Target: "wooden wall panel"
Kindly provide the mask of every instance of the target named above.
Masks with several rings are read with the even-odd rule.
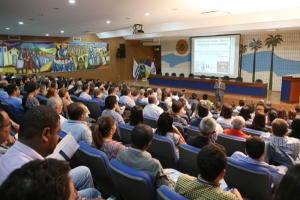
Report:
[[[110,50],[110,68],[108,69],[91,70],[75,71],[71,72],[47,73],[38,73],[41,75],[63,76],[67,77],[80,78],[78,77],[86,78],[97,79],[115,82],[117,83],[123,80],[133,80],[132,74],[133,66],[133,58],[139,63],[141,57],[145,60],[149,57],[152,63],[154,57],[153,46],[143,46],[140,42],[135,40],[125,41],[126,54],[126,58],[117,58],[116,55],[120,44],[120,40],[124,41],[122,37],[118,38],[102,39],[101,41],[96,35],[92,34],[90,35],[86,35],[80,36],[83,42],[108,42]],[[66,37],[45,37],[25,36],[21,36],[21,41],[43,41],[66,42],[70,42],[74,38]],[[7,40],[7,35],[0,35],[0,40]]]

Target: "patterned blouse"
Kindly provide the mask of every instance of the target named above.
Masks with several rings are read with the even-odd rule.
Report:
[[[113,141],[107,141],[106,143],[105,141],[100,149],[101,150],[106,154],[109,160],[113,159],[111,158],[116,158],[117,153],[123,148],[125,147],[121,142]]]
[[[31,108],[35,106],[39,106],[40,104],[38,100],[34,97],[28,96],[26,103],[26,108],[30,109]]]

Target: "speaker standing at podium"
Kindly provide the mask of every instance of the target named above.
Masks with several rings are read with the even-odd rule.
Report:
[[[223,103],[224,99],[224,92],[226,88],[225,83],[222,82],[222,78],[218,78],[218,82],[215,83],[214,88],[216,90],[215,92],[216,98],[216,102],[220,102],[221,103],[221,107],[222,106],[224,102]]]

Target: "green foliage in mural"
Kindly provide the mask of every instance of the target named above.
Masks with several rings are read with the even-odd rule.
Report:
[[[252,82],[255,82],[255,75],[256,59],[256,53],[258,50],[258,49],[262,48],[262,41],[258,40],[255,40],[253,37],[253,41],[249,43],[249,47],[251,47],[251,50],[254,50],[253,66],[252,77]]]
[[[239,50],[240,60],[239,75],[240,76],[241,76],[242,62],[242,55],[246,53],[247,51],[247,49],[248,45],[246,45],[240,44]]]
[[[272,90],[273,74],[273,63],[274,51],[274,47],[277,47],[278,44],[281,44],[282,41],[283,43],[282,36],[277,34],[276,36],[275,34],[275,38],[273,35],[269,35],[268,39],[267,37],[265,41],[265,47],[266,45],[268,49],[271,45],[272,46],[271,63],[270,68],[269,85],[269,90]]]

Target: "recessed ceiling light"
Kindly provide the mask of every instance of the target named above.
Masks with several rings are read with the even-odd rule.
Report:
[[[61,29],[61,33],[64,33],[63,29],[62,31]]]
[[[105,22],[109,24],[110,22],[111,21],[107,21]]]
[[[23,25],[23,22],[19,22],[20,25]]]
[[[173,8],[170,10],[179,10],[177,8]]]
[[[53,9],[59,10],[59,8],[55,7]]]
[[[46,36],[49,36],[49,34],[46,34]]]
[[[126,17],[126,19],[132,19],[130,17]]]
[[[145,16],[149,16],[149,13],[145,13]]]
[[[31,18],[30,18],[29,20],[35,20]]]
[[[6,28],[6,30],[9,30],[11,28]]]
[[[75,0],[69,0],[69,3],[73,3],[71,4],[75,3]]]

